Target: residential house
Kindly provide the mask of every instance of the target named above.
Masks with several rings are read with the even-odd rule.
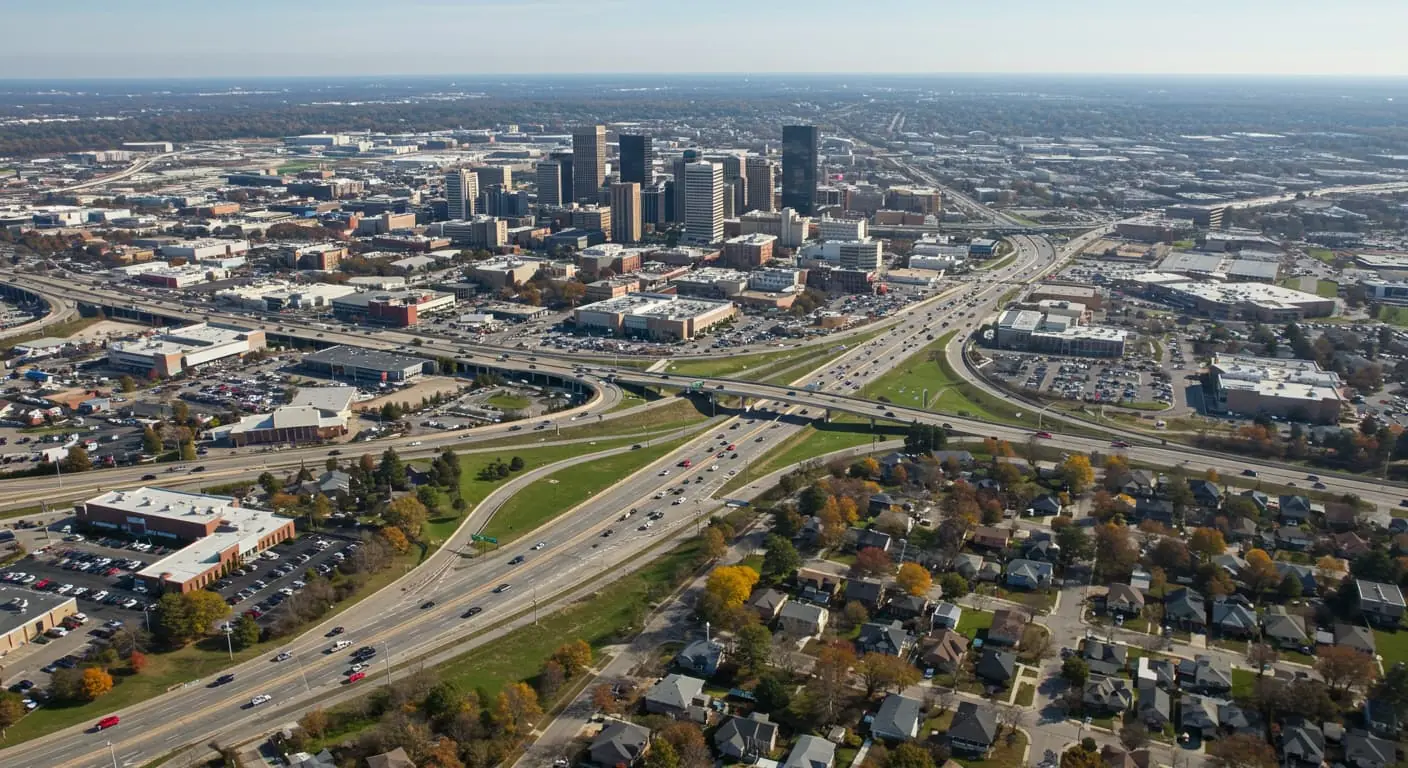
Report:
[[[1334,534],[1332,538],[1337,556],[1351,560],[1369,552],[1372,547],[1366,540],[1357,533],[1352,531],[1348,531]]]
[[[288,755],[288,762],[289,768],[337,768],[336,759],[328,749],[324,749],[316,754],[312,754],[305,752],[296,752]]]
[[[1149,572],[1139,567],[1135,567],[1131,573],[1129,585],[1137,591],[1142,596],[1146,594],[1151,589],[1152,576]]]
[[[892,656],[906,657],[914,643],[913,637],[900,621],[894,621],[888,625],[874,622],[863,625],[856,642],[858,649],[861,653],[881,653]]]
[[[1319,593],[1318,578],[1315,567],[1281,561],[1276,561],[1275,566],[1283,581],[1286,577],[1293,577],[1300,582],[1302,596],[1312,596]]]
[[[951,673],[960,667],[966,657],[969,645],[968,638],[952,629],[942,629],[928,640],[924,645],[921,660],[926,667],[945,673]]]
[[[1359,511],[1355,506],[1342,502],[1326,502],[1324,515],[1326,525],[1331,531],[1342,532],[1352,530],[1358,526],[1359,520]]]
[[[707,713],[711,698],[703,692],[704,680],[680,674],[669,674],[646,691],[643,697],[645,710],[653,714],[660,714],[679,719],[688,719],[701,722],[707,719]]]
[[[995,559],[984,560],[984,562],[978,571],[977,580],[987,582],[996,583],[1003,577],[1003,568],[999,561]]]
[[[1047,494],[1033,499],[1028,510],[1029,514],[1040,516],[1052,516],[1059,515],[1063,508],[1058,497],[1050,494]]]
[[[979,526],[973,532],[970,540],[973,545],[993,550],[1000,550],[1005,549],[1010,538],[1011,531],[990,526]]]
[[[1348,647],[1371,656],[1376,654],[1376,642],[1372,631],[1365,626],[1337,623],[1333,627],[1332,637],[1335,646]]]
[[[1319,768],[1325,760],[1324,746],[1325,742],[1323,731],[1318,725],[1306,721],[1298,716],[1287,718],[1281,728],[1278,745],[1285,768]]]
[[[1405,601],[1400,588],[1396,585],[1379,583],[1358,579],[1356,585],[1359,612],[1371,623],[1382,626],[1396,626],[1404,613]]]
[[[1276,529],[1275,540],[1277,548],[1298,551],[1307,551],[1314,543],[1314,537],[1297,526],[1283,525]]]
[[[906,536],[912,531],[915,521],[913,516],[906,512],[895,509],[886,509],[876,514],[873,524],[873,528],[893,536]]]
[[[1302,495],[1280,495],[1279,499],[1278,516],[1280,522],[1286,525],[1298,526],[1304,523],[1310,518],[1311,506],[1309,498]]]
[[[1212,626],[1223,634],[1243,638],[1248,638],[1256,634],[1258,627],[1257,615],[1248,607],[1236,601],[1220,598],[1214,601],[1212,608]]]
[[[1247,734],[1262,738],[1265,732],[1260,713],[1253,709],[1246,709],[1234,702],[1219,702],[1217,706],[1217,715],[1220,730],[1226,735],[1239,734]]]
[[[299,484],[299,491],[313,495],[322,494],[335,501],[340,501],[350,496],[351,492],[351,476],[345,472],[335,470],[322,473],[316,480]]]
[[[1168,691],[1160,687],[1151,680],[1140,679],[1137,685],[1138,689],[1137,716],[1151,732],[1161,732],[1172,720],[1172,699]]]
[[[920,617],[926,612],[929,606],[929,600],[922,596],[906,594],[891,600],[885,609],[890,615],[906,619]]]
[[[1230,691],[1232,683],[1230,664],[1223,660],[1201,655],[1192,660],[1183,659],[1178,664],[1180,686],[1186,691],[1202,694],[1221,695]]]
[[[1133,705],[1133,693],[1125,680],[1103,675],[1092,675],[1085,684],[1082,696],[1082,706],[1088,712],[1097,712],[1113,714],[1125,711]]]
[[[778,630],[790,637],[798,639],[819,636],[825,629],[829,620],[829,612],[826,608],[812,604],[793,601],[785,604],[778,613],[777,622]]]
[[[1306,632],[1304,617],[1288,613],[1283,606],[1272,606],[1263,617],[1263,636],[1278,647],[1300,650],[1309,646],[1309,638]]]
[[[755,592],[749,601],[749,605],[759,617],[760,621],[765,624],[771,623],[777,616],[789,598],[787,594],[775,589],[767,588]]]
[[[829,596],[836,595],[842,581],[841,577],[825,571],[803,567],[798,569],[795,578],[799,586],[810,587]]]
[[[1258,507],[1258,515],[1264,515],[1270,509],[1270,498],[1266,493],[1253,489],[1241,492],[1240,496],[1249,500]]]
[[[415,764],[402,747],[398,747],[388,752],[367,757],[367,768],[415,768]]]
[[[1201,508],[1215,510],[1220,507],[1222,496],[1221,491],[1215,483],[1202,478],[1188,480],[1188,485],[1192,493],[1195,504]]]
[[[1371,697],[1366,700],[1363,707],[1363,718],[1366,725],[1371,732],[1381,737],[1396,740],[1400,732],[1400,721],[1395,708],[1392,703],[1385,700]]]
[[[931,620],[931,628],[936,629],[943,628],[956,629],[962,617],[962,608],[955,604],[947,602],[940,602],[935,605]]]
[[[904,454],[899,452],[892,452],[879,458],[878,463],[880,467],[882,477],[887,484],[894,484],[895,469],[903,467],[910,463],[910,459]]]
[[[884,603],[885,593],[885,586],[879,581],[856,578],[847,581],[844,592],[844,598],[846,602],[856,601],[865,606],[871,614],[877,613]]]
[[[1016,656],[1013,652],[986,647],[974,668],[975,675],[990,685],[1006,688],[1016,676]]]
[[[1137,520],[1152,520],[1167,526],[1173,524],[1174,508],[1172,501],[1167,499],[1140,496],[1136,498],[1133,515]]]
[[[868,500],[867,510],[871,516],[875,516],[893,509],[900,504],[887,493],[882,492],[871,495]]]
[[[961,701],[958,706],[947,734],[950,747],[954,752],[976,756],[986,756],[991,750],[997,738],[998,732],[998,723],[993,710],[971,701]]]
[[[1138,469],[1130,472],[1130,477],[1119,490],[1123,493],[1135,498],[1154,496],[1157,490],[1157,481],[1155,475],[1148,470]]]
[[[711,677],[716,674],[725,657],[725,648],[723,644],[712,640],[699,639],[688,644],[675,658],[675,664],[686,672],[706,678]]]
[[[1111,584],[1105,597],[1105,608],[1107,613],[1129,616],[1137,616],[1141,614],[1145,605],[1145,596],[1132,585],[1115,583]]]
[[[1254,519],[1246,517],[1236,516],[1228,522],[1227,542],[1238,542],[1250,540],[1257,535],[1257,524]]]
[[[982,557],[974,554],[964,553],[960,553],[955,556],[953,565],[954,570],[970,582],[976,580],[983,565],[984,561]]]
[[[752,763],[761,758],[767,758],[775,747],[778,734],[778,727],[765,713],[755,712],[747,717],[732,716],[721,725],[715,733],[713,741],[718,752],[725,757],[738,761]]]
[[[1017,559],[1008,563],[1006,584],[1011,587],[1030,590],[1041,589],[1050,586],[1053,576],[1053,568],[1051,563],[1024,559]]]
[[[1022,557],[1027,560],[1038,561],[1050,564],[1056,563],[1060,560],[1061,548],[1050,536],[1033,536],[1022,550]]]
[[[833,768],[835,761],[836,744],[824,738],[814,735],[806,734],[799,737],[796,743],[783,764],[782,768]]]
[[[1112,745],[1104,745],[1100,751],[1100,758],[1106,768],[1148,768],[1152,765],[1150,752],[1147,748],[1128,752],[1122,748]]]
[[[1189,588],[1179,588],[1167,594],[1165,598],[1164,621],[1189,631],[1205,631],[1207,611],[1203,595]]]
[[[990,645],[994,645],[1015,647],[1021,642],[1026,626],[1030,621],[1030,617],[1026,613],[1013,609],[1000,609],[994,612],[993,619],[988,631],[986,642]]]
[[[1217,733],[1219,724],[1217,717],[1217,709],[1219,701],[1199,695],[1187,694],[1181,696],[1179,726],[1180,731],[1198,733],[1205,739],[1214,737]]]
[[[1117,676],[1121,674],[1126,666],[1128,655],[1128,647],[1121,645],[1090,640],[1085,640],[1083,655],[1090,673],[1107,676]]]
[[[974,466],[975,461],[974,457],[969,451],[963,450],[934,450],[929,453],[935,461],[941,464],[947,464],[951,458],[957,465],[960,469],[968,469]]]
[[[869,548],[876,548],[888,552],[891,546],[892,538],[889,534],[873,529],[861,529],[855,531],[855,546],[857,550]]]
[[[1395,743],[1363,731],[1355,730],[1345,734],[1342,742],[1346,764],[1352,768],[1386,768],[1397,763]]]
[[[922,718],[921,701],[896,694],[890,694],[885,697],[873,719],[871,726],[871,733],[873,737],[894,741],[903,741],[916,738]]]
[[[1142,685],[1146,681],[1170,692],[1178,687],[1178,668],[1172,660],[1166,659],[1151,659],[1146,656],[1141,656],[1138,661],[1136,677]]]
[[[1225,572],[1235,580],[1240,578],[1242,572],[1246,567],[1246,561],[1238,555],[1227,553],[1212,556],[1210,562]]]
[[[631,766],[646,753],[650,738],[650,730],[634,723],[622,721],[611,721],[601,729],[588,748],[589,761],[600,768],[614,768],[618,766]]]

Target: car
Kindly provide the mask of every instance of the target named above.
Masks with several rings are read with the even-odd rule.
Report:
[[[142,481],[153,481],[157,479],[157,475],[148,473],[144,475],[139,479]]]
[[[354,663],[348,670],[346,674],[350,675],[367,669],[370,665],[363,663]]]
[[[614,529],[608,528],[602,532],[601,537],[611,537],[614,533]],[[1406,503],[1405,506],[1408,506]]]
[[[1256,470],[1250,469],[1244,469],[1241,473],[1242,476],[1251,477],[1257,477],[1257,473]]]
[[[346,680],[347,684],[352,684],[365,678],[367,673],[358,671],[349,675]]]
[[[511,588],[511,584],[507,583],[503,583],[492,589],[495,594],[503,593]]]
[[[207,468],[203,465],[199,465],[194,467],[189,471],[192,473],[197,473],[204,472]]]
[[[218,686],[227,684],[235,680],[235,675],[228,673],[219,677],[213,682],[212,686]]]
[[[1316,490],[1326,490],[1327,486],[1322,482],[1316,481],[1312,487]]]
[[[325,636],[330,637],[336,636],[342,634],[345,630],[345,628],[341,626],[336,626],[329,631]]]
[[[522,555],[518,555],[511,559],[508,563],[510,565],[516,565],[525,562],[525,557]]]
[[[275,656],[273,659],[274,662],[282,662],[288,660],[292,658],[292,654],[290,652],[284,651]]]
[[[1114,448],[1129,448],[1132,446],[1129,442],[1121,440],[1117,440],[1111,442],[1110,446]]]
[[[272,696],[265,694],[255,695],[250,701],[248,706],[252,707],[256,707],[266,703],[272,700]]]
[[[338,449],[330,450],[327,455],[331,457],[334,456],[338,456],[342,455],[342,451]]]
[[[117,715],[109,715],[99,720],[96,725],[96,729],[100,731],[108,729],[117,725],[120,723],[120,717]]]
[[[1307,474],[1305,479],[1313,482],[1317,482],[1321,479],[1317,475],[1313,474]]]
[[[542,550],[545,546],[545,542],[541,541],[535,543],[531,549],[535,551]]]
[[[339,640],[328,649],[327,653],[334,653],[351,646],[352,642],[349,640]]]
[[[1049,432],[1043,431],[1039,431],[1034,433],[1033,437],[1041,439],[1050,439],[1054,436]]]
[[[482,607],[476,606],[471,607],[461,615],[461,619],[468,619],[483,611]]]

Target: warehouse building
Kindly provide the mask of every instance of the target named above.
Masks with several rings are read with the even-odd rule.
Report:
[[[1103,297],[1101,292],[1098,288],[1091,286],[1041,283],[1028,294],[1027,299],[1034,302],[1044,300],[1068,301],[1080,303],[1092,311],[1099,311],[1103,306]]]
[[[154,591],[190,592],[204,587],[218,579],[232,565],[243,561],[295,535],[294,521],[262,509],[241,507],[235,498],[158,488],[140,487],[135,489],[110,491],[74,506],[79,523],[98,530],[121,531],[133,536],[153,538],[180,549],[134,574],[134,581]]]
[[[1215,387],[1217,408],[1228,413],[1250,417],[1260,414],[1319,424],[1333,424],[1339,421],[1343,404],[1342,383],[1336,372],[1322,370],[1314,361],[1219,354],[1212,359],[1209,369]]]
[[[423,374],[434,373],[435,361],[389,352],[345,346],[335,346],[304,356],[300,365],[310,373],[337,380],[365,383],[391,383],[409,381]]]
[[[75,598],[52,593],[6,586],[0,586],[0,654],[6,654],[28,644],[52,628],[60,625],[64,619],[78,612]]]
[[[153,336],[135,341],[111,343],[108,348],[108,361],[113,367],[145,374],[154,371],[158,376],[167,377],[178,374],[187,369],[232,357],[241,357],[251,352],[265,348],[265,335],[263,330],[246,328],[222,323],[203,323],[180,328],[164,330]]]
[[[1332,315],[1336,307],[1336,300],[1272,284],[1248,282],[1222,283],[1207,281],[1168,281],[1165,273],[1145,273],[1130,277],[1130,282],[1147,297],[1206,316],[1219,319],[1245,319],[1266,322],[1285,322]]]
[[[683,298],[677,295],[637,293],[583,306],[574,311],[574,320],[578,328],[591,332],[604,332],[614,335],[640,337],[658,340],[686,340],[694,338],[714,325],[731,320],[737,315],[737,309],[733,302]]]

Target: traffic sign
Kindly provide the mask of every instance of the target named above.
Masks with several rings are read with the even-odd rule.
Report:
[[[498,544],[497,538],[484,536],[472,533],[471,538],[472,541],[494,544]]]

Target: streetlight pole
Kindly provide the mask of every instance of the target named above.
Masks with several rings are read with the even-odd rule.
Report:
[[[383,644],[386,651],[387,684],[389,689],[392,684],[392,678],[391,655],[389,649],[389,641]]]
[[[119,768],[117,759],[115,755],[115,751],[113,743],[107,739],[106,744],[109,750],[112,762],[113,768]]]
[[[233,660],[232,640],[233,628],[227,621],[224,627],[223,632],[227,640],[227,650],[230,660]]]

